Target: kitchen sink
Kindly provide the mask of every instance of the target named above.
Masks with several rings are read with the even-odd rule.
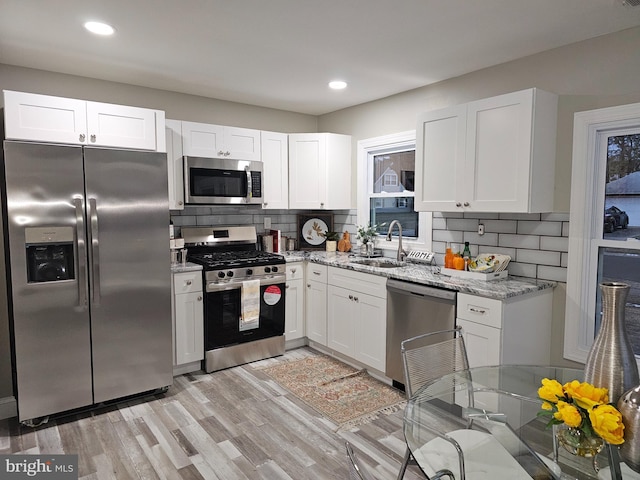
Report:
[[[398,260],[375,258],[365,259],[355,260],[351,263],[370,266],[378,268],[397,268],[406,266],[406,262],[396,261]]]

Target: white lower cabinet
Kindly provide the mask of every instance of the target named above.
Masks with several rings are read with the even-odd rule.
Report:
[[[286,285],[285,318],[285,340],[288,341],[305,337],[304,320],[304,267],[302,262],[298,263],[291,263],[286,265]]]
[[[328,275],[328,307],[327,318],[328,330],[327,347],[355,359],[370,367],[383,372],[385,368],[386,352],[386,278],[374,275],[329,266]]]
[[[173,292],[174,344],[175,348],[174,357],[174,367],[189,364],[194,364],[192,371],[200,369],[199,362],[204,359],[204,324],[203,305],[202,272],[198,271],[173,273]],[[179,373],[186,373],[184,370]]]
[[[305,314],[305,321],[306,335],[309,340],[316,342],[323,346],[327,346],[327,266],[312,263],[308,263],[306,267]]]
[[[514,297],[503,301],[461,293],[457,296],[457,324],[461,325],[471,367],[504,364],[549,364],[550,358],[552,303],[553,289],[547,289],[526,295]]]

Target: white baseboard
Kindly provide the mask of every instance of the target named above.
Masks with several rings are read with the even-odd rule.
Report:
[[[0,398],[0,419],[5,419],[17,416],[17,403],[15,397],[11,396],[12,397],[8,397]]]
[[[176,366],[173,367],[173,377],[202,370],[202,362],[200,361],[193,362]]]

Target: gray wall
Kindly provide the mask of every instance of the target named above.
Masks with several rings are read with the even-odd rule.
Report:
[[[573,127],[573,116],[575,112],[610,106],[640,102],[640,28],[634,28],[527,57],[376,101],[321,116],[318,123],[319,131],[332,131],[352,135],[354,152],[359,140],[415,128],[416,115],[421,112],[532,87],[536,87],[559,94],[557,158],[555,173],[554,212],[569,212],[570,194]],[[554,292],[554,306],[552,360],[556,364],[576,365],[562,359],[566,286],[561,282]]]

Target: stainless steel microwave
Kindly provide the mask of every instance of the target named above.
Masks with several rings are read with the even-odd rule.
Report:
[[[190,157],[184,156],[185,204],[261,204],[263,200],[263,162],[213,158]]]

